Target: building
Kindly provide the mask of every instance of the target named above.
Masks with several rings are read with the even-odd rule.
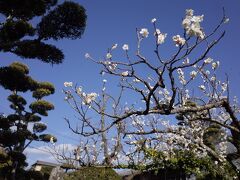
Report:
[[[39,161],[39,159],[37,162],[32,165],[32,169],[36,171],[40,171],[44,168],[46,167],[49,168],[54,168],[61,165],[54,163],[52,163],[43,161]]]

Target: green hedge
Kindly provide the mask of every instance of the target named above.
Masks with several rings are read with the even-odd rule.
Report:
[[[64,180],[121,180],[121,178],[114,170],[110,168],[100,167],[85,167],[73,172],[71,172],[66,175],[65,174]]]

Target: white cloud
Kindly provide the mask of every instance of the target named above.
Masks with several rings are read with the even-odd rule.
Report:
[[[39,147],[35,147],[37,148],[30,147],[26,148],[26,150],[24,152],[25,155],[49,155],[50,153],[46,151],[48,151],[47,147],[48,148],[47,146],[41,146]]]
[[[27,150],[23,151],[27,158],[27,161],[30,166],[38,160],[49,162],[51,162],[56,163],[57,161],[51,153],[51,152],[53,153],[54,152],[53,148],[55,148],[56,151],[60,153],[64,150],[65,153],[69,153],[73,152],[73,150],[78,146],[71,144],[58,144],[54,146],[42,146],[36,147],[31,146],[25,149]]]
[[[63,150],[63,149],[67,151],[71,151],[72,152],[75,148],[76,150],[77,146],[72,144],[57,144],[59,145],[55,145],[55,149]]]

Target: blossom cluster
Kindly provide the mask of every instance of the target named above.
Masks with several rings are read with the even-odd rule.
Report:
[[[82,87],[78,87],[76,91],[77,91],[77,94],[81,97],[83,102],[81,103],[85,105],[90,105],[94,100],[95,102],[96,97],[97,99],[98,94],[94,92],[90,93],[88,93],[88,94],[82,91]]]
[[[114,71],[117,67],[117,64],[108,60],[107,60],[103,62],[108,68],[110,71]]]
[[[177,71],[177,73],[180,75],[178,76],[181,84],[185,85],[186,83],[186,82],[183,70],[180,68],[178,68]]]
[[[171,99],[172,98],[170,93],[167,88],[162,89],[164,90],[160,90],[159,89],[158,94],[163,96],[163,97],[160,101],[160,102],[165,103],[169,103]]]
[[[158,29],[156,29],[154,34],[157,40],[157,45],[163,44],[164,43],[167,36],[167,33],[163,33]]]
[[[178,48],[178,46],[183,46],[185,44],[186,40],[183,38],[179,36],[181,35],[175,35],[177,36],[173,36],[173,38],[172,38]]]
[[[78,93],[76,94],[80,96],[82,100],[82,104],[85,105],[89,105],[94,101],[95,101],[98,95],[98,94],[94,92],[90,93],[86,93],[82,91],[82,87],[79,87],[75,89],[75,92]],[[69,100],[69,99],[73,98],[73,96],[71,92],[71,90],[68,90],[63,92],[66,94],[65,100]],[[64,86],[67,87],[72,87],[73,85],[73,83],[71,82],[64,82]]]
[[[163,33],[159,30],[161,29],[155,29],[154,35],[156,38],[157,45],[163,44],[164,43],[167,36],[167,34],[165,33]],[[140,34],[142,38],[147,38],[149,34],[149,32],[147,28],[143,28],[139,31],[139,35]],[[156,18],[154,18],[150,21],[155,24],[156,20]]]
[[[183,19],[182,24],[184,28],[185,29],[187,34],[190,36],[194,36],[198,37],[202,39],[205,37],[205,33],[203,31],[201,26],[200,25],[200,24],[203,20],[204,15],[199,16],[195,16],[193,15],[194,11],[191,9],[187,9],[186,12],[186,16],[184,20]]]

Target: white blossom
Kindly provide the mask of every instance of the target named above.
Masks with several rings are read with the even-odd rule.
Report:
[[[189,64],[190,62],[189,58],[188,57],[181,63],[185,64]]]
[[[206,64],[210,64],[213,60],[212,58],[208,58],[204,60],[205,65]]]
[[[164,94],[166,95],[170,95],[170,93],[166,88],[162,89],[164,90]]]
[[[180,67],[179,69],[178,67],[177,72],[180,76],[184,75],[184,73]]]
[[[215,75],[214,77],[213,75],[210,79],[211,81],[215,81],[216,79]]]
[[[52,135],[50,138],[50,143],[54,144],[54,137]]]
[[[204,91],[206,90],[206,87],[204,85],[200,85],[199,88]]]
[[[225,92],[226,91],[228,86],[227,83],[222,83],[221,86],[222,91]]]
[[[110,69],[108,70],[114,71],[116,69],[117,65],[117,64],[110,61],[105,61],[104,64],[108,66],[107,67]],[[104,72],[102,72],[102,75],[104,75]]]
[[[190,9],[186,9],[186,15],[189,16],[193,16],[194,10]]]
[[[175,43],[177,47],[180,46],[184,45],[186,41],[184,38],[180,37],[180,35],[175,35],[177,36],[173,36],[173,38],[172,38]]]
[[[191,71],[190,74],[191,78],[194,79],[196,77],[197,73],[196,71]]]
[[[133,82],[137,83],[141,81],[140,80],[136,78],[132,80],[134,81]]]
[[[161,34],[161,33],[160,29],[156,29],[155,33],[154,31],[154,36],[156,36],[160,34]]]
[[[67,87],[72,87],[73,85],[73,83],[71,82],[64,82],[64,86]]]
[[[229,18],[225,18],[224,21],[224,23],[228,23],[230,19]]]
[[[118,44],[114,44],[111,49],[112,49],[112,50],[117,48]]]
[[[90,58],[90,54],[89,53],[85,53],[85,57],[86,59]]]
[[[111,53],[107,53],[106,58],[108,59],[112,58],[112,57]]]
[[[129,49],[129,48],[128,44],[124,44],[122,47],[122,48],[124,51],[128,51]]]
[[[157,44],[160,45],[158,44],[163,44],[165,41],[165,39],[167,36],[166,32],[165,34],[161,33],[159,35],[158,33],[157,40]]]
[[[87,94],[83,93],[82,96],[83,94],[84,102],[85,104],[89,104],[96,99],[97,95],[96,93],[91,93]]]
[[[182,23],[182,24],[185,29],[189,27],[187,26],[190,26],[191,22],[190,18],[185,18]]]
[[[218,68],[220,64],[220,62],[218,61],[214,62],[212,64],[212,69],[214,70]]]
[[[149,34],[148,29],[146,28],[142,28],[140,32],[139,33],[143,36],[141,37],[147,38]]]
[[[125,77],[129,75],[129,72],[127,71],[125,71],[120,74]]]
[[[82,93],[82,87],[78,87],[76,90],[77,94],[81,95]]]
[[[150,21],[153,23],[155,23],[157,19],[155,18],[154,18]]]
[[[184,28],[185,29],[187,34],[190,36],[196,36],[202,39],[206,36],[205,35],[203,31],[202,32],[202,27],[200,26],[200,22],[204,21],[203,20],[204,15],[198,16],[193,16],[194,11],[191,9],[187,9],[186,12],[186,16],[184,20],[183,19],[182,24]]]

